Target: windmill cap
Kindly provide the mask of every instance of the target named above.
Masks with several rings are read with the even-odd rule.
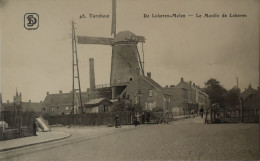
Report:
[[[115,39],[114,37],[114,42],[119,42],[132,40],[134,36],[135,38],[136,36],[136,35],[129,31],[122,31],[118,33],[117,32]]]

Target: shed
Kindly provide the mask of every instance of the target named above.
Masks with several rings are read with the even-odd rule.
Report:
[[[84,105],[83,111],[87,113],[93,113],[108,112],[112,111],[112,107],[111,106],[113,103],[109,100],[108,100],[105,98],[95,98],[97,99],[92,99],[85,104]]]

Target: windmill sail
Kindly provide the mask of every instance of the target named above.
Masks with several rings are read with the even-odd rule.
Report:
[[[111,35],[114,35],[115,38],[116,34],[116,0],[112,0],[112,20],[111,31]]]
[[[112,45],[113,41],[113,38],[96,37],[81,36],[76,37],[78,38],[78,44],[93,44],[108,45]]]

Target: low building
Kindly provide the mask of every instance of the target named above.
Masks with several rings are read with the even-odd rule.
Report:
[[[44,100],[43,105],[43,110],[46,115],[64,115],[72,113],[73,109],[72,104],[72,93],[62,93],[62,91],[58,91],[60,92],[56,94],[49,94],[49,92],[47,92],[47,94]],[[88,103],[91,99],[101,98],[105,98],[109,100],[111,99],[111,90],[106,90],[102,91],[94,90],[96,91],[92,91],[82,92],[81,95],[82,99],[82,103],[83,105]],[[74,113],[81,113],[81,109],[79,109],[80,103],[79,97],[79,93],[77,93],[75,99],[76,97],[75,102]]]
[[[112,110],[112,105],[113,103],[111,101],[104,98],[98,98],[96,99],[92,99],[85,104],[84,105],[83,112],[86,113],[94,113],[111,112]]]
[[[11,103],[8,99],[7,102],[3,103],[2,104],[2,111],[5,111],[14,112],[18,110],[23,111],[21,112],[25,112],[29,111],[32,112],[41,113],[42,111],[43,106],[43,102],[42,101],[38,102],[33,102],[30,100],[27,102],[22,101],[22,97],[21,92],[19,95],[18,93],[17,91],[16,96],[14,96],[14,101],[12,102]]]

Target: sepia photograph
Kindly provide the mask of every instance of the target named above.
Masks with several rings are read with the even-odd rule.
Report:
[[[259,41],[260,0],[0,0],[0,120],[0,161],[148,161],[193,160],[260,160],[259,120],[260,98],[260,73]]]

